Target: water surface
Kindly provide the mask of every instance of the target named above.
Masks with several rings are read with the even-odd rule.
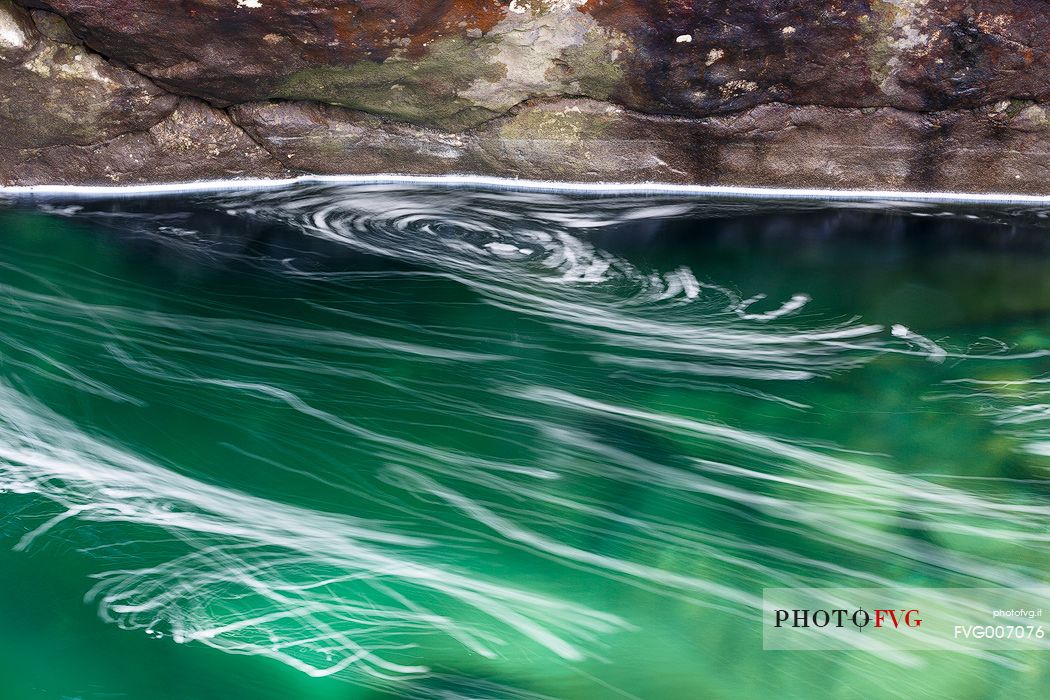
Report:
[[[1050,241],[1042,211],[940,210],[930,205],[799,206],[652,197],[605,198],[386,185],[129,199],[15,200],[0,210],[0,636],[5,697],[106,699],[561,698],[740,698],[1041,697],[1050,666],[1041,652],[996,655],[917,654],[908,668],[862,651],[813,654],[763,651],[758,611],[764,586],[1031,586],[1046,583],[1050,502]]]

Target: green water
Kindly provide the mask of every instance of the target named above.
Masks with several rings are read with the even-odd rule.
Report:
[[[772,205],[360,187],[92,202],[11,202],[0,216],[0,697],[146,700],[428,698],[1041,698],[1050,679],[1050,656],[1030,651],[987,660],[954,653],[920,653],[913,668],[862,652],[764,652],[756,606],[764,587],[906,585],[936,587],[1045,585],[1050,561],[1050,235],[1039,212],[948,212],[910,208],[795,209]]]

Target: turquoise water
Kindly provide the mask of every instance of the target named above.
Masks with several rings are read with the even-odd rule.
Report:
[[[612,198],[360,185],[145,199],[11,201],[0,215],[0,663],[3,698],[255,699],[442,698],[1042,698],[1050,665],[1040,651],[995,656],[921,652],[910,667],[863,652],[801,653],[762,651],[761,589],[797,586],[1032,586],[1047,582],[1050,439],[1050,242],[1042,211],[946,211],[914,205],[825,208],[661,198]]]

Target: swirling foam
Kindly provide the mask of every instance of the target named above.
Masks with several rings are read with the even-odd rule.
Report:
[[[219,195],[201,205],[240,219],[274,222],[389,263],[381,272],[313,270],[294,254],[264,273],[346,292],[346,300],[305,298],[297,309],[320,313],[327,326],[276,310],[248,318],[234,304],[221,308],[186,299],[180,311],[164,307],[162,291],[144,291],[141,303],[115,304],[92,296],[122,282],[84,271],[59,283],[6,267],[3,348],[10,371],[146,411],[152,401],[192,401],[217,425],[230,427],[251,408],[264,406],[301,427],[295,438],[320,452],[339,449],[370,456],[379,466],[341,469],[322,463],[306,475],[359,504],[376,483],[393,489],[397,520],[357,517],[291,504],[208,481],[212,465],[168,464],[124,448],[56,414],[12,382],[0,382],[0,483],[8,490],[45,497],[59,512],[20,540],[22,549],[74,522],[128,526],[166,542],[171,556],[142,563],[123,540],[106,547],[128,565],[101,573],[90,595],[104,620],[235,653],[269,656],[313,676],[337,675],[361,682],[406,681],[432,672],[418,661],[420,647],[443,638],[490,660],[508,645],[528,644],[568,663],[600,657],[605,634],[630,635],[631,620],[455,565],[444,553],[453,549],[520,551],[561,568],[606,577],[643,590],[753,619],[761,601],[740,583],[752,577],[785,586],[814,584],[826,576],[857,585],[891,585],[885,571],[899,567],[965,581],[1017,587],[1038,581],[1039,570],[982,553],[932,545],[911,532],[1029,548],[1046,543],[1047,505],[991,497],[893,471],[882,457],[817,447],[622,396],[595,395],[587,384],[556,386],[548,368],[570,355],[578,371],[603,378],[613,371],[633,388],[703,379],[702,388],[806,408],[779,393],[784,385],[840,374],[888,354],[940,361],[966,356],[909,328],[807,317],[805,291],[768,305],[686,268],[645,270],[587,240],[593,231],[695,213],[694,204],[636,199],[578,201],[561,196],[372,187]],[[583,339],[579,345],[425,321],[398,326],[354,294],[354,283],[376,276],[424,298],[430,283],[451,283],[470,291],[480,304],[540,325],[555,339]],[[657,509],[628,511],[603,501],[600,494],[623,486],[663,503],[792,537],[786,548]],[[432,414],[455,413],[457,424],[429,441],[414,441],[383,420],[392,398]],[[122,218],[167,241],[223,255],[181,216]],[[82,360],[76,366],[26,339],[62,338]],[[467,453],[456,445],[470,429],[485,430],[493,453]],[[151,384],[141,396],[106,378],[114,366]],[[365,387],[334,403],[309,388],[323,382]],[[412,376],[387,376],[375,366],[379,358],[394,358],[418,370]],[[275,456],[243,455],[256,464],[294,471],[275,447]],[[435,376],[445,369],[458,385],[455,404]],[[711,561],[719,577],[677,562]],[[649,449],[618,437],[644,431]],[[83,210],[55,212],[85,218]]]

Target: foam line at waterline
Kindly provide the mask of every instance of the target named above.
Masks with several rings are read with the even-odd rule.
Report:
[[[463,174],[427,175],[376,174],[372,175],[306,175],[277,179],[256,178],[125,185],[36,185],[0,187],[0,195],[41,198],[62,197],[78,198],[155,196],[236,191],[270,190],[310,184],[383,185],[412,185],[477,188],[481,189],[589,194],[595,195],[654,194],[747,200],[869,202],[911,202],[1003,205],[1008,204],[1050,205],[1050,196],[1000,192],[972,193],[967,192],[800,188],[720,185],[697,185],[656,182],[582,182],[537,180]]]

